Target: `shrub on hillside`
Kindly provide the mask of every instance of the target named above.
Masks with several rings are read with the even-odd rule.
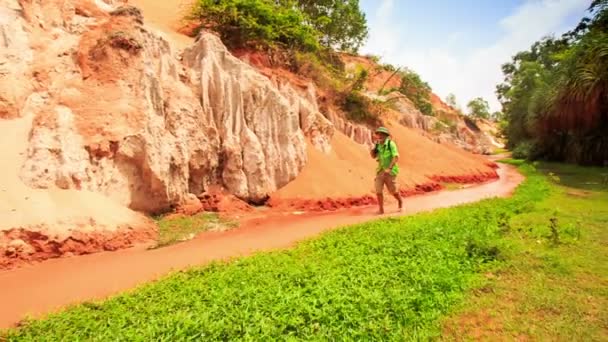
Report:
[[[320,32],[305,23],[309,20],[301,11],[294,7],[281,4],[271,0],[197,0],[193,12],[193,17],[202,22],[202,27],[217,31],[226,44],[234,46],[243,46],[249,44],[264,44],[268,45],[281,44],[291,48],[307,51],[315,51],[319,49]]]
[[[316,53],[308,52],[297,52],[293,54],[293,59],[292,63],[293,67],[292,71],[297,74],[313,80],[316,86],[321,89],[332,92],[337,92],[344,87],[344,66],[340,59],[335,57],[333,53],[323,50]]]
[[[391,64],[384,64],[380,66],[383,70],[391,72],[395,72],[397,69],[398,68]]]
[[[320,44],[325,47],[351,53],[356,53],[363,44],[368,35],[368,29],[365,15],[359,5],[359,0],[279,0],[275,2],[291,8],[297,8],[307,17],[307,21],[314,29],[320,33]]]
[[[423,81],[417,73],[408,69],[400,71],[401,80],[401,84],[399,91],[411,100],[417,108],[419,110],[425,115],[434,116],[434,111],[431,102],[430,103],[431,88],[427,83]]]
[[[352,91],[345,95],[342,105],[342,108],[346,113],[348,119],[354,122],[361,123],[369,125],[376,126],[381,124],[381,118],[384,113],[385,108],[382,103],[369,99],[358,91]]]
[[[196,20],[200,20],[202,24],[200,28],[204,27],[218,32],[227,45],[239,46],[260,44],[271,45],[280,44],[292,49],[304,51],[318,51],[321,47],[351,52],[356,52],[366,39],[368,32],[367,24],[365,16],[359,7],[359,0],[325,0],[321,1],[299,0],[196,0],[191,18]]]

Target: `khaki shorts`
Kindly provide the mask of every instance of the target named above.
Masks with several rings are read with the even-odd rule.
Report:
[[[376,194],[382,194],[385,185],[391,194],[397,193],[397,185],[396,180],[397,176],[389,174],[382,172],[376,176],[375,181],[375,186]]]

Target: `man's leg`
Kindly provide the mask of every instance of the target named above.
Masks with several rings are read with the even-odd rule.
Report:
[[[396,176],[387,176],[387,186],[389,191],[398,202],[398,207],[399,211],[403,211],[403,201],[399,193],[396,180]]]
[[[383,190],[385,182],[384,179],[384,175],[381,173],[376,175],[375,182],[375,189],[377,197],[379,209],[377,213],[381,215],[384,214],[384,203]]]

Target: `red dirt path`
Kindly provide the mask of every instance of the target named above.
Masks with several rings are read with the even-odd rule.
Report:
[[[254,252],[285,248],[301,240],[313,237],[322,232],[343,226],[378,219],[374,214],[375,207],[370,206],[330,213],[286,214],[271,214],[265,217],[249,219],[238,229],[222,233],[211,232],[202,234],[194,240],[154,251],[136,248],[77,257],[51,260],[35,265],[15,270],[0,272],[0,302],[2,306],[0,313],[0,328],[12,327],[27,315],[39,317],[71,304],[89,300],[100,299],[131,289],[141,284],[155,280],[174,271],[205,264],[213,260],[249,255]],[[441,192],[406,198],[404,215],[483,200],[490,197],[507,197],[524,178],[512,167],[502,164],[497,171],[501,179],[497,181],[457,191]]]

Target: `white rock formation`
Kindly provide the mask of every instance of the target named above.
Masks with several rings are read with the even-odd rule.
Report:
[[[1,26],[22,35],[11,43],[11,51],[20,52],[22,59],[14,58],[8,61],[15,79],[30,71],[37,76],[36,92],[25,92],[28,96],[12,96],[5,116],[20,116],[27,110],[35,117],[26,159],[21,174],[23,181],[36,188],[84,189],[104,194],[131,208],[148,212],[166,209],[182,202],[190,193],[199,194],[217,183],[246,201],[262,202],[272,193],[295,178],[306,163],[306,137],[321,151],[330,152],[334,126],[319,112],[313,86],[306,91],[297,91],[287,83],[277,84],[231,54],[216,36],[205,33],[180,58],[167,41],[146,29],[140,11],[132,7],[120,7],[108,12],[109,5],[98,6],[98,2],[73,0],[54,4],[40,1],[22,4],[24,16],[19,25]],[[34,36],[41,44],[27,43]],[[13,19],[18,11],[9,11]]]

